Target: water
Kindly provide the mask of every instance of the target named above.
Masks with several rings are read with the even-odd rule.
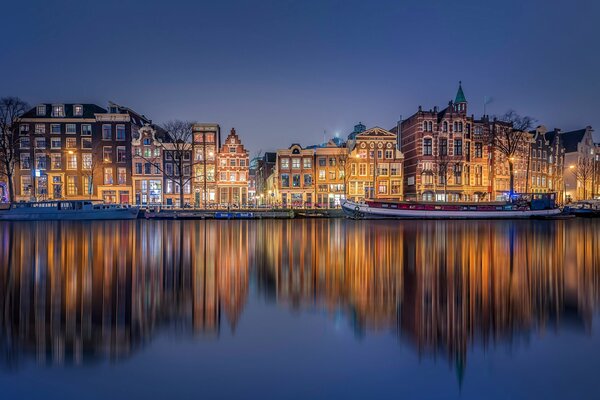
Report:
[[[463,399],[572,398],[599,398],[600,342],[598,310],[600,301],[600,223],[592,220],[542,221],[420,221],[272,220],[268,221],[174,221],[0,223],[0,392],[2,398],[290,398],[459,398]]]

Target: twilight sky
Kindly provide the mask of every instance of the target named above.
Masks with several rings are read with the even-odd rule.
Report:
[[[5,0],[2,7],[0,81],[0,96],[16,95],[30,102],[91,102],[104,106],[110,100],[130,107],[160,123],[169,119],[186,119],[219,123],[225,133],[233,126],[252,153],[288,147],[290,143],[312,144],[338,133],[345,136],[359,120],[369,127],[376,125],[390,129],[398,118],[415,112],[419,104],[428,109],[435,105],[444,106],[455,96],[458,81],[462,79],[470,113],[482,114],[484,95],[494,98],[487,111],[491,114],[501,114],[510,108],[533,117],[549,128],[575,129],[591,124],[600,138],[600,61],[599,32],[600,2],[593,0],[505,0],[501,1],[459,0],[362,1],[348,0],[188,1],[168,0],[37,1]]]

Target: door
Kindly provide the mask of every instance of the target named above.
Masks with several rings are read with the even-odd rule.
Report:
[[[119,194],[119,200],[120,204],[129,204],[129,192],[125,191],[120,191]]]

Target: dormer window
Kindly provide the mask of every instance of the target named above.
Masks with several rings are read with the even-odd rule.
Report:
[[[52,116],[55,117],[64,117],[64,105],[53,105],[52,108]]]
[[[73,108],[73,115],[76,116],[82,116],[83,114],[83,106],[81,105],[74,105]]]
[[[46,106],[44,105],[38,105],[36,108],[36,115],[39,116],[45,116],[46,114]]]

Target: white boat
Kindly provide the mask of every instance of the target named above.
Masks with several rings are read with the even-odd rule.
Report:
[[[346,201],[341,205],[346,216],[353,219],[507,219],[530,218],[547,218],[559,215],[561,211],[555,204],[555,194],[538,194],[529,202],[501,203],[427,203],[374,200],[361,203]]]
[[[67,201],[20,202],[11,204],[6,207],[0,207],[0,221],[33,221],[56,220],[128,220],[138,218],[139,207],[116,204],[106,204],[100,201],[82,200],[69,200]]]

